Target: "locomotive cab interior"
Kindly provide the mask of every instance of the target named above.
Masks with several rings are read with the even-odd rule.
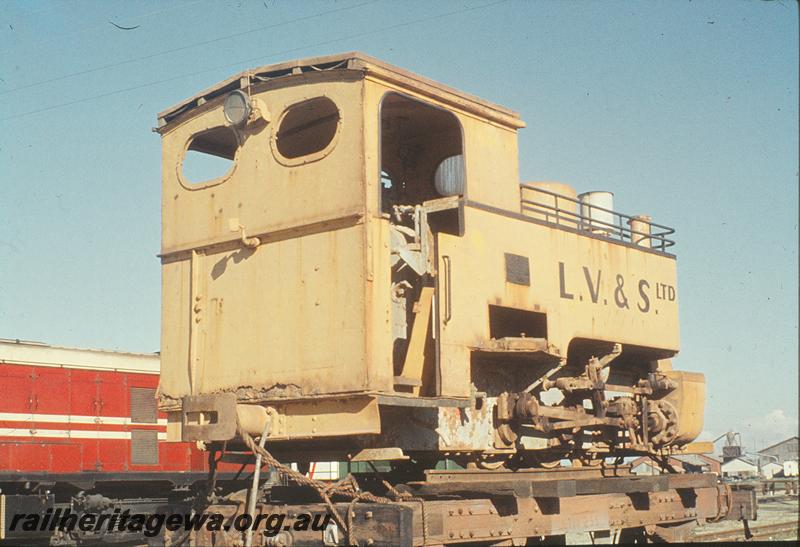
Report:
[[[381,103],[381,213],[392,215],[395,207],[419,205],[426,201],[444,197],[464,195],[464,180],[462,130],[458,119],[450,112],[391,91],[385,95]]]
[[[392,266],[391,279],[394,391],[436,396],[435,373],[435,328],[432,320],[435,287],[434,270],[428,265],[433,248],[423,245],[437,230],[448,229],[458,231],[457,201],[450,199],[446,207],[434,212],[423,206],[435,202],[441,203],[443,198],[457,198],[463,195],[465,183],[462,128],[457,117],[447,110],[395,92],[387,92],[380,102],[380,143],[381,165],[380,190],[381,218],[390,224]]]

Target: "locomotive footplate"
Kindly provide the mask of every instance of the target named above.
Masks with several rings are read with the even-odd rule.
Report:
[[[331,518],[324,529],[295,531],[290,523],[301,514],[320,516],[331,512],[325,503],[260,503],[255,513],[266,515],[286,515],[286,524],[270,535],[260,529],[254,534],[253,545],[442,545],[449,544],[524,545],[532,539],[558,537],[568,533],[595,532],[619,532],[622,538],[648,537],[669,541],[685,541],[696,525],[728,518],[755,519],[755,505],[750,492],[737,492],[718,482],[714,474],[668,474],[657,476],[635,476],[622,469],[612,473],[598,468],[573,468],[542,471],[430,471],[425,481],[396,486],[398,490],[413,496],[391,504],[361,503],[333,503],[341,521]],[[202,530],[193,534],[194,544],[235,544],[241,536],[232,531],[211,532]],[[215,504],[206,512],[219,512],[232,519],[243,510],[241,505]],[[285,499],[286,490],[282,488],[280,498]]]

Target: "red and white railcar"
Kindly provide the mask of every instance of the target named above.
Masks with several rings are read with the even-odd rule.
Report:
[[[166,417],[157,411],[156,397],[159,375],[159,354],[140,354],[69,348],[27,342],[0,340],[0,482],[10,474],[66,474],[96,472],[131,474],[161,472],[206,471],[205,455],[190,443],[159,443],[166,435]]]
[[[43,512],[51,507],[90,512],[109,511],[114,508],[154,511],[160,504],[205,488],[208,474],[207,454],[191,443],[158,442],[166,437],[166,416],[157,411],[156,397],[160,368],[159,354],[139,354],[49,346],[44,344],[0,339],[0,543],[34,540],[36,536],[50,537],[51,531],[25,532],[9,528],[15,514]],[[96,538],[86,535],[84,542],[93,543]],[[233,466],[221,464],[220,469],[230,471]],[[220,478],[231,478],[234,474],[226,471]],[[81,544],[81,535],[70,539]]]

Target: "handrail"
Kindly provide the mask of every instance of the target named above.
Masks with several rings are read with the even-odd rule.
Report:
[[[452,281],[451,277],[452,273],[451,261],[450,256],[444,255],[442,258],[445,271],[444,280],[446,285],[445,296],[445,312],[444,323],[447,324],[452,318]]]
[[[641,217],[634,217],[595,205],[539,187],[522,183],[520,187],[520,197],[522,213],[552,224],[570,226],[575,229],[587,231],[602,237],[625,242],[663,252],[675,245],[675,241],[667,237],[676,233],[673,228],[646,220]],[[596,211],[609,214],[613,220],[609,222],[597,218],[592,214]],[[550,197],[537,200],[525,195],[525,191],[538,193]],[[650,229],[647,233],[631,227],[632,223],[646,224]],[[560,200],[573,204],[572,210],[564,208]],[[582,208],[588,208],[588,215],[581,214]]]

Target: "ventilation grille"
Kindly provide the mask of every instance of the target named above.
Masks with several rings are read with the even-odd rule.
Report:
[[[130,387],[130,414],[132,423],[157,423],[157,413],[156,390],[151,388]]]
[[[158,432],[154,430],[135,430],[131,432],[131,463],[135,465],[158,465]]]

